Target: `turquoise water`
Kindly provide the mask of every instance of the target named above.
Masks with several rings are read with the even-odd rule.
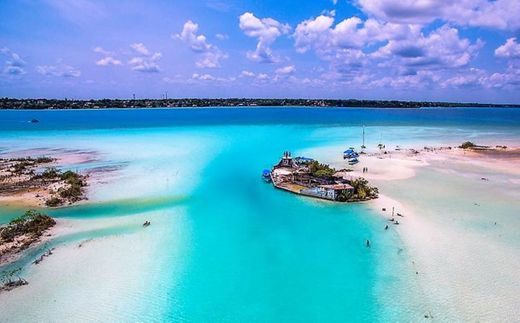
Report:
[[[366,124],[367,146],[376,146],[380,141],[405,146],[419,142],[424,145],[460,142],[470,139],[488,141],[520,138],[520,110],[506,109],[417,110],[341,109],[243,109],[213,109],[126,111],[0,111],[0,151],[6,153],[35,149],[73,149],[96,152],[97,160],[66,167],[85,169],[107,165],[122,166],[105,182],[91,189],[89,201],[82,205],[47,211],[53,216],[91,228],[62,236],[49,244],[57,249],[71,248],[80,241],[93,238],[101,248],[98,256],[74,248],[79,259],[103,270],[98,283],[117,292],[109,300],[95,297],[103,288],[77,283],[91,278],[89,274],[51,257],[38,268],[29,264],[40,251],[35,251],[13,266],[24,266],[28,280],[60,274],[72,278],[60,281],[54,289],[41,287],[41,282],[30,283],[42,293],[4,295],[0,304],[0,321],[40,320],[45,321],[85,320],[108,321],[279,322],[412,321],[422,319],[429,306],[425,300],[407,298],[417,286],[410,276],[410,262],[406,249],[395,230],[383,231],[387,221],[365,204],[336,204],[299,197],[274,189],[260,180],[261,170],[274,164],[284,150],[320,158],[320,151],[329,147],[360,146],[360,124]],[[114,247],[122,255],[134,253],[136,257],[118,257],[118,268],[102,256]],[[0,206],[0,223],[4,223],[23,210]],[[28,314],[15,302],[23,297],[31,306]],[[153,223],[146,231],[139,226],[146,218]],[[51,297],[55,303],[40,302],[37,297]],[[35,125],[25,121],[37,117],[41,122]],[[365,239],[370,239],[372,248],[365,248]],[[147,284],[138,283],[134,277],[142,277]]]

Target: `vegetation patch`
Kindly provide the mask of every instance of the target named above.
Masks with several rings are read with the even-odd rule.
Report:
[[[317,161],[311,161],[313,162],[309,163],[307,167],[308,167],[309,171],[312,175],[313,176],[323,178],[329,178],[333,176],[336,171],[335,169],[326,164],[322,164]]]
[[[370,186],[368,181],[364,178],[359,178],[349,181],[349,183],[354,189],[354,193],[349,195],[346,191],[341,193],[338,197],[338,201],[346,202],[351,201],[361,201],[373,199],[378,198],[379,193],[378,188]]]
[[[22,215],[12,220],[5,226],[0,228],[0,244],[14,241],[18,237],[25,235],[36,238],[40,237],[45,231],[56,224],[55,220],[49,216],[33,210],[28,210]]]
[[[459,146],[459,148],[466,149],[470,149],[476,147],[477,147],[477,145],[470,141],[467,141],[463,143]]]
[[[44,156],[35,158],[30,157],[6,159],[0,159],[0,195],[33,192],[43,205],[50,207],[55,207],[76,202],[85,198],[84,193],[84,188],[87,184],[86,177],[70,170],[63,172],[50,163],[57,161],[49,157]]]
[[[33,210],[29,210],[22,215],[10,221],[7,225],[0,227],[0,264],[11,261],[21,252],[39,241],[46,231],[55,225],[56,221],[52,217]]]

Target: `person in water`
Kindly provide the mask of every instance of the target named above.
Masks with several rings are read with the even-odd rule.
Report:
[[[366,247],[370,248],[370,240],[367,239],[366,242]]]

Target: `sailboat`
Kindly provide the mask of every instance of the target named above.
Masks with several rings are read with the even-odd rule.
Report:
[[[363,154],[365,153],[364,150],[366,148],[365,143],[365,127],[363,124],[362,129],[362,139],[361,152],[359,153]]]

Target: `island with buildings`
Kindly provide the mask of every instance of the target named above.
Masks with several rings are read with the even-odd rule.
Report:
[[[322,164],[315,160],[304,157],[292,157],[290,152],[284,152],[279,162],[273,166],[272,170],[264,170],[263,175],[264,180],[272,183],[274,187],[283,190],[300,195],[338,202],[354,202],[371,200],[378,197],[378,189],[369,185],[368,181],[362,177],[347,179],[342,172],[338,172],[326,164]]]

